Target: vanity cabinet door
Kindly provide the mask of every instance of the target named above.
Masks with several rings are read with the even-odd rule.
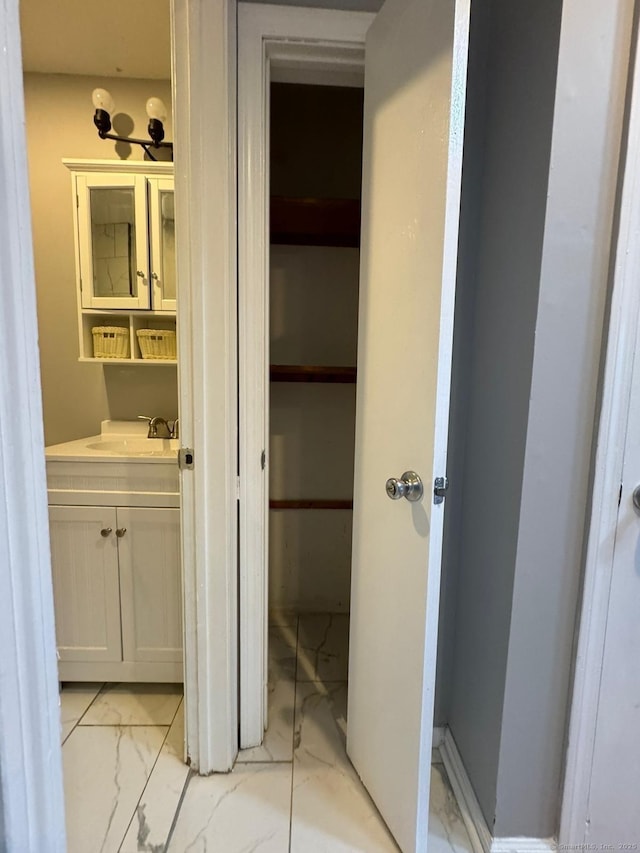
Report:
[[[151,288],[152,308],[157,311],[176,311],[176,278],[174,200],[174,182],[172,177],[155,178],[147,178],[149,200]]]
[[[180,540],[180,511],[176,508],[117,508],[117,528],[120,571],[123,655],[125,661],[181,662],[182,658],[182,618]]]
[[[57,645],[60,661],[121,661],[120,606],[117,541],[115,536],[116,512],[113,508],[95,507],[49,506],[51,552]]]
[[[98,174],[89,173],[76,175],[77,216],[79,267],[82,307],[94,309],[150,309],[149,252],[146,186],[144,176],[114,173]]]

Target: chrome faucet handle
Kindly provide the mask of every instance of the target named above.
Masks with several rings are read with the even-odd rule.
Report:
[[[153,425],[153,421],[154,419],[148,416],[138,415],[137,418],[143,420],[147,422],[149,427],[148,430],[147,438],[152,438],[156,436],[156,431]]]
[[[164,418],[157,416],[152,418],[149,424],[149,438],[171,438],[171,431],[168,423]]]
[[[170,430],[170,436],[173,440],[179,438],[179,419],[177,416],[173,422],[169,421],[168,423]]]

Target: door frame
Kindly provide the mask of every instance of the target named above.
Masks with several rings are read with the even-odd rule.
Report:
[[[240,3],[238,15],[238,264],[239,393],[240,555],[239,578],[240,707],[240,748],[261,744],[267,723],[268,532],[269,364],[269,84],[272,79],[297,83],[302,73],[304,82],[352,86],[363,77],[365,35],[376,14],[371,13]]]
[[[177,272],[181,284],[177,320],[181,446],[194,449],[194,469],[181,471],[181,522],[184,610],[184,674],[186,743],[187,760],[201,775],[231,770],[238,750],[237,583],[237,251],[236,212],[236,41],[237,0],[171,0],[172,56],[174,117]]]
[[[568,734],[560,828],[558,840],[559,845],[575,845],[584,839],[587,821],[602,668],[613,565],[629,407],[631,402],[634,357],[640,355],[636,350],[637,329],[640,318],[640,290],[636,284],[640,265],[640,94],[639,33],[636,27],[630,63],[631,70],[627,95],[628,121],[621,159],[616,230],[612,236],[612,252],[615,258],[612,273],[612,288],[606,340],[603,344],[605,359],[595,454],[590,514],[586,521],[588,532]]]
[[[0,147],[0,280],[4,284],[0,317],[0,637],[2,648],[0,699],[0,833],[6,850],[46,850],[62,853],[66,850],[59,706],[49,534],[34,265],[25,130],[25,118],[18,0],[4,0],[0,8]]]
[[[236,153],[236,0],[171,0],[171,14],[176,160],[176,204],[180,212],[178,269],[184,283],[178,320],[180,364],[179,368],[182,444],[195,449],[196,468],[182,473],[182,544],[184,584],[186,747],[189,763],[202,774],[230,769],[237,752],[237,544]],[[2,280],[20,282],[22,286],[5,291],[0,321],[0,543],[3,660],[0,705],[0,826],[9,848],[66,851],[56,655],[32,235],[26,145],[18,0],[4,0],[0,12],[0,97],[3,118],[0,133],[0,260]]]

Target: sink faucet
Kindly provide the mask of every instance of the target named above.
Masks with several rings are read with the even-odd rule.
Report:
[[[151,439],[155,438],[162,439],[172,438],[172,431],[164,418],[158,416],[151,418],[147,416],[138,416],[139,419],[146,420],[149,424],[148,435],[147,437]]]

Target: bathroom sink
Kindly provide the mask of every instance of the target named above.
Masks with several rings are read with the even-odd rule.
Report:
[[[121,463],[125,462],[170,464],[176,461],[180,443],[179,439],[151,438],[147,436],[148,424],[140,421],[116,421],[106,420],[102,422],[100,434],[85,437],[56,445],[51,445],[46,448],[46,457],[48,462],[56,461],[67,462],[71,461],[86,462],[92,461]]]
[[[169,456],[176,455],[179,447],[179,439],[153,439],[132,437],[120,438],[110,436],[100,438],[86,444],[87,449],[120,456]]]

